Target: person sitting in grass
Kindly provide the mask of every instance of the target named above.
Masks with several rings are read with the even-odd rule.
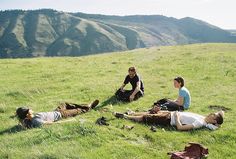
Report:
[[[79,114],[85,113],[94,108],[98,105],[99,101],[100,100],[96,100],[89,104],[83,104],[81,105],[69,103],[63,103],[59,106],[57,107],[55,111],[49,112],[44,112],[36,113],[34,116],[33,111],[34,110],[25,107],[21,107],[17,108],[16,112],[16,116],[17,116],[21,125],[25,128],[30,128],[39,127],[45,124],[51,124],[55,122],[60,123],[58,121],[64,118],[71,117],[73,117]]]
[[[118,118],[122,118],[132,120],[136,122],[140,122],[148,124],[160,125],[165,126],[171,125],[172,126],[176,126],[177,130],[182,130],[182,131],[186,130],[190,130],[204,127],[208,128],[212,130],[218,129],[223,122],[223,120],[224,112],[222,111],[215,113],[210,113],[209,115],[205,116],[200,115],[195,113],[188,112],[184,112],[172,111],[173,112],[167,111],[159,111],[155,114],[150,114],[149,112],[137,113],[133,113],[129,115],[115,112],[114,115]]]
[[[122,85],[118,91],[115,94],[117,98],[117,99],[122,101],[127,102],[131,101],[136,100],[144,95],[144,90],[143,81],[142,81],[140,76],[137,74],[136,69],[135,67],[130,67],[128,70],[128,74],[125,79]],[[132,90],[124,90],[124,88],[129,82],[132,86]]]
[[[162,99],[156,102],[156,104],[162,108],[164,108],[168,110],[169,111],[177,111],[175,110],[181,111],[185,110],[189,108],[191,103],[191,98],[190,93],[186,87],[184,87],[185,83],[183,77],[177,77],[175,78],[174,79],[174,87],[178,89],[179,90],[179,94],[177,99],[176,100]]]

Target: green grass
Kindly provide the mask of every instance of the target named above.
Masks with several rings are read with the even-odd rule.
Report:
[[[141,49],[124,52],[74,58],[68,57],[55,58],[9,59],[0,60],[0,142],[0,158],[73,158],[90,159],[101,158],[105,159],[116,158],[146,159],[151,158],[168,158],[167,153],[171,151],[182,150],[188,142],[198,142],[209,148],[209,159],[224,158],[236,158],[236,119],[235,115],[236,83],[236,44],[198,44],[189,45]],[[223,105],[233,110],[225,112],[225,122],[219,130],[211,131],[204,129],[186,132],[179,132],[172,128],[160,128],[154,133],[150,131],[148,126],[121,119],[115,119],[110,112],[117,111],[125,111],[129,109],[142,111],[148,109],[155,100],[164,97],[177,98],[177,91],[173,86],[173,78],[178,75],[185,77],[186,87],[190,90],[192,98],[192,104],[189,111],[205,115],[215,110],[209,110],[208,105]],[[17,126],[17,120],[12,118],[17,107],[26,105],[31,107],[36,112],[53,110],[59,102],[65,101],[79,103],[87,103],[97,98],[101,100],[100,109],[75,117],[76,121],[68,123],[56,124],[28,130],[22,130]],[[122,83],[127,72],[128,66],[136,65],[144,80],[145,90],[145,97],[137,101],[128,104],[114,103],[112,96],[115,91]],[[101,126],[95,125],[96,119],[102,116],[111,119],[108,126]],[[124,124],[135,126],[131,131],[121,129]]]

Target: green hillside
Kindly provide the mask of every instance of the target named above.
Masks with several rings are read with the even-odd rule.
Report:
[[[209,159],[236,158],[236,129],[235,102],[236,96],[235,92],[236,86],[236,44],[197,44],[191,45],[156,47],[145,49],[139,49],[130,51],[80,57],[16,59],[0,59],[0,117],[1,121],[0,128],[0,159],[9,158],[13,159],[24,158],[42,158],[59,159],[63,158],[86,159],[120,159],[124,158],[131,159],[168,158],[167,153],[171,151],[182,150],[189,141],[198,142],[209,148]],[[117,111],[125,112],[129,109],[141,111],[149,109],[155,100],[164,97],[176,98],[178,92],[173,86],[173,78],[178,75],[185,77],[186,87],[190,90],[192,97],[192,104],[189,111],[206,115],[217,110],[208,109],[208,105],[222,105],[231,109],[225,113],[225,121],[221,128],[215,132],[205,129],[186,132],[179,132],[171,127],[158,128],[156,133],[149,130],[150,126],[131,122],[121,119],[115,119],[110,112]],[[35,112],[48,111],[55,109],[59,102],[65,101],[79,103],[87,103],[97,98],[101,101],[98,109],[76,117],[74,122],[58,124],[28,130],[21,130],[17,125],[17,120],[11,117],[18,106],[30,106]],[[118,103],[112,98],[113,93],[122,83],[128,67],[133,65],[137,67],[144,81],[146,95],[139,100],[128,104]],[[111,119],[108,126],[101,126],[95,125],[96,119],[102,116]],[[124,124],[135,126],[131,131],[121,129]]]
[[[211,25],[205,22],[191,18],[176,19],[174,18],[157,15],[153,15],[147,16],[143,15],[129,16],[110,16],[91,14],[61,12],[48,9],[41,10],[26,11],[18,10],[0,11],[0,58],[42,57],[43,56],[77,56],[109,52],[129,50],[137,48],[151,47],[156,46],[213,42],[236,42],[236,37],[232,36],[230,32]]]

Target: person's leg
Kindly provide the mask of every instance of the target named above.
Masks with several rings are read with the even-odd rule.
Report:
[[[135,116],[141,116],[149,114],[149,112],[135,112],[134,114],[130,114],[128,115]]]
[[[66,103],[60,103],[59,105],[55,110],[55,111],[66,110],[67,108],[66,107]]]
[[[124,118],[130,120],[137,122],[143,122],[143,115],[137,116],[133,116],[125,115]]]
[[[80,114],[87,112],[82,109],[62,109],[58,111],[61,113],[63,119],[64,118],[73,117]]]
[[[170,125],[171,117],[171,116],[170,112],[166,111],[161,111],[156,114],[149,114],[137,116],[122,114],[123,113],[114,113],[114,115],[118,118],[122,118],[131,120],[137,122],[144,122],[148,124],[165,125]]]
[[[56,110],[57,111],[59,111],[62,115],[63,118],[72,117],[73,117],[79,114],[85,113],[94,108],[98,105],[99,101],[100,100],[96,100],[91,103],[89,104],[84,104],[78,105],[80,104],[65,103],[61,104]]]
[[[130,97],[133,92],[132,90],[125,90],[123,94],[123,101],[128,102],[130,102]]]
[[[143,97],[144,93],[140,91],[137,93],[136,94],[134,100],[137,100],[141,97]]]
[[[126,90],[122,91],[119,89],[115,94],[116,98],[121,101],[125,102],[129,102],[130,101],[129,98],[132,93],[132,90]]]
[[[82,109],[87,110],[87,111],[94,108],[99,104],[99,100],[96,100],[94,101],[89,104],[73,104],[74,108],[72,109],[79,109],[77,108]]]
[[[164,104],[162,105],[165,106],[166,106],[168,111],[179,111],[181,106],[176,103],[172,101],[169,101]]]
[[[64,109],[70,110],[73,109],[83,109],[85,111],[89,111],[89,110],[94,108],[99,104],[99,100],[96,100],[91,103],[89,104],[81,104],[69,103],[65,103]]]
[[[159,111],[158,113],[154,114],[148,114],[143,116],[144,123],[145,121],[148,124],[163,125],[163,126],[170,125],[171,117],[171,113],[167,111]]]

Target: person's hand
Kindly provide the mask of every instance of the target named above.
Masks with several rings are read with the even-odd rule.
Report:
[[[122,92],[126,91],[122,88],[120,88],[120,91]]]
[[[134,95],[131,95],[130,97],[130,101],[133,101],[134,99]]]

